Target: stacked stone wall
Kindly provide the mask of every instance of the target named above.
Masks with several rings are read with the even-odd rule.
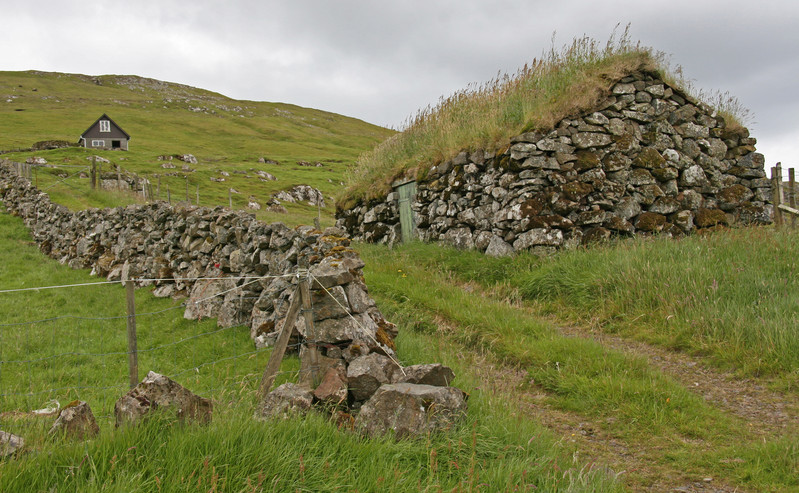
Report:
[[[369,295],[363,280],[361,258],[351,249],[345,232],[335,227],[320,231],[308,226],[290,229],[281,223],[267,224],[256,220],[252,214],[222,208],[174,207],[163,202],[114,208],[73,211],[50,201],[49,196],[35,188],[6,162],[0,168],[0,194],[8,211],[21,217],[44,253],[75,269],[91,269],[93,274],[113,280],[139,279],[138,284],[152,286],[155,296],[186,298],[185,318],[216,317],[220,326],[249,325],[256,344],[265,344],[288,309],[288,299],[295,289],[298,266],[303,265],[334,296],[335,301],[317,284],[311,285],[315,304],[314,319],[319,330],[315,338],[332,348],[338,345],[345,347],[354,339],[377,350],[380,345],[389,346],[396,333],[393,325],[385,321]]]
[[[755,150],[756,141],[745,128],[727,126],[724,118],[702,103],[673,88],[652,73],[636,73],[618,81],[594,111],[563,120],[549,133],[528,132],[513,138],[506,150],[462,152],[455,158],[433,166],[417,183],[417,193],[412,205],[417,237],[425,241],[442,241],[460,248],[475,248],[492,255],[504,255],[523,250],[546,252],[612,237],[654,233],[681,236],[699,229],[736,224],[763,224],[772,221],[771,186],[764,171],[764,157]],[[376,243],[394,243],[402,240],[396,191],[383,199],[338,212],[338,226],[347,230],[353,238]]]

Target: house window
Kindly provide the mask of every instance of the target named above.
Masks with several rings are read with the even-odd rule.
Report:
[[[105,147],[105,141],[103,140],[92,140],[92,147]]]
[[[99,125],[100,123],[100,132],[110,132],[110,121],[108,120],[100,120]]]

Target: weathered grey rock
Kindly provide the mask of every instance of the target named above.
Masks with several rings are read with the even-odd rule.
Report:
[[[18,453],[24,446],[24,439],[19,436],[0,430],[0,458],[10,457]]]
[[[473,236],[470,228],[466,227],[462,228],[450,229],[441,237],[444,242],[453,246],[458,249],[465,250],[474,248]]]
[[[495,257],[499,257],[512,256],[515,252],[512,246],[506,242],[501,238],[497,236],[492,234],[491,238],[487,247],[485,251],[486,255]]]
[[[533,246],[560,246],[563,242],[563,233],[559,230],[549,230],[545,228],[536,228],[519,235],[514,242],[513,245],[514,250],[518,251],[527,249]]]
[[[317,264],[313,265],[309,270],[314,279],[313,287],[315,287],[317,282],[326,288],[346,284],[356,279],[357,273],[364,265],[363,261],[359,258],[348,258],[340,259],[333,257],[326,257]]]
[[[399,368],[390,358],[376,353],[372,353],[352,360],[347,368],[347,379],[349,387],[349,391],[355,401],[364,401],[370,398],[378,388],[382,385],[390,382]]]
[[[49,435],[62,436],[72,439],[82,440],[95,437],[99,434],[100,430],[89,405],[84,401],[75,401],[61,410],[58,417],[48,432]]]
[[[402,372],[395,372],[395,379],[394,383],[405,383],[420,384],[438,386],[449,386],[456,376],[450,368],[438,363],[434,364],[423,364],[404,367]]]
[[[355,427],[371,437],[392,433],[397,438],[420,436],[449,429],[465,416],[467,410],[466,395],[459,389],[452,387],[443,387],[405,383],[382,385],[363,406],[355,422]]]
[[[572,136],[572,142],[577,149],[584,149],[609,146],[612,142],[612,139],[610,135],[604,133],[584,132]]]
[[[687,187],[700,187],[707,184],[707,178],[704,170],[697,163],[696,165],[691,166],[683,171],[680,180],[680,185]]]
[[[306,387],[290,383],[286,383],[281,385],[266,395],[259,405],[256,414],[256,418],[262,419],[279,418],[289,418],[294,416],[306,414],[311,408],[313,401],[313,395],[310,390]]]
[[[213,406],[210,400],[194,394],[166,376],[150,371],[140,384],[135,387],[116,402],[114,408],[116,427],[126,424],[135,424],[155,410],[160,409],[165,409],[172,413],[181,421],[198,421],[203,424],[211,421]]]
[[[366,313],[355,314],[351,317],[334,318],[322,320],[314,323],[315,335],[317,341],[329,343],[337,343],[355,340],[371,340],[375,338],[377,333],[378,327],[372,318]],[[306,337],[310,337],[306,332],[304,323],[298,325],[300,334]]]

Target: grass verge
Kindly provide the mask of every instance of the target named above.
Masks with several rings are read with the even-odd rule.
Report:
[[[465,351],[482,351],[526,372],[529,384],[548,392],[550,405],[587,417],[612,436],[619,438],[656,466],[693,475],[728,478],[737,485],[758,490],[788,491],[798,485],[795,474],[799,461],[793,442],[785,437],[772,437],[765,445],[749,432],[743,421],[714,407],[675,381],[652,368],[644,360],[606,349],[590,340],[560,336],[547,322],[532,316],[529,307],[507,303],[521,295],[533,298],[529,283],[545,266],[585,257],[577,266],[569,263],[571,276],[546,276],[547,280],[564,278],[562,291],[551,290],[552,298],[532,307],[573,320],[587,309],[589,321],[602,306],[612,311],[613,298],[605,299],[597,293],[617,293],[634,303],[642,294],[633,290],[587,290],[598,295],[585,297],[585,305],[573,304],[554,293],[586,293],[586,278],[598,283],[608,282],[608,272],[629,264],[627,279],[643,283],[642,277],[651,277],[657,296],[666,296],[670,288],[662,289],[659,283],[670,282],[632,260],[626,248],[669,248],[669,244],[689,248],[693,242],[715,241],[708,236],[673,242],[658,239],[602,249],[576,252],[541,260],[529,257],[510,259],[490,259],[472,252],[458,252],[435,245],[414,244],[391,250],[379,246],[359,245],[359,249],[367,265],[367,283],[384,311],[405,317],[415,330],[462,345]],[[468,282],[478,279],[496,295],[486,298],[473,293]],[[627,318],[639,328],[649,324],[636,313],[613,312],[619,318]],[[660,259],[673,269],[685,256],[664,255]],[[594,255],[615,255],[619,260],[613,265]],[[645,480],[643,473],[633,473],[633,482],[641,486]],[[765,234],[761,230],[728,234]],[[644,255],[651,265],[657,263],[653,255]],[[766,283],[781,286],[783,282],[773,279]],[[795,438],[795,430],[785,434]]]
[[[185,426],[157,419],[138,427],[114,429],[112,416],[113,402],[126,391],[125,298],[121,286],[103,285],[61,290],[43,290],[20,293],[0,293],[0,429],[24,436],[27,452],[15,459],[0,461],[0,491],[341,491],[498,491],[623,491],[613,472],[575,460],[571,448],[560,443],[538,423],[517,417],[513,395],[482,387],[467,366],[457,364],[456,347],[436,346],[434,337],[406,330],[400,340],[400,353],[407,365],[437,359],[456,362],[457,384],[471,393],[469,414],[463,425],[445,434],[398,442],[390,438],[366,439],[319,414],[293,420],[261,422],[254,420],[254,394],[269,351],[254,352],[245,327],[218,332],[213,321],[186,321],[173,300],[155,299],[144,289],[137,290],[137,312],[143,316],[139,325],[140,372],[154,370],[169,374],[192,391],[215,400],[214,422],[204,427]],[[40,255],[19,219],[0,212],[0,286],[4,289],[95,282],[85,271],[74,271]],[[64,404],[75,398],[88,401],[102,425],[98,439],[76,443],[54,442],[45,435],[55,417],[30,414],[53,398]],[[297,371],[296,358],[286,358],[283,381]]]

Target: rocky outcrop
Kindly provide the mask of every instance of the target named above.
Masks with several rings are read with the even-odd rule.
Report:
[[[282,190],[273,194],[273,198],[280,202],[288,202],[292,203],[297,202],[306,202],[310,205],[318,205],[321,207],[325,207],[324,197],[321,191],[307,185],[297,185],[289,190]]]
[[[166,376],[150,371],[140,384],[123,396],[115,403],[114,412],[117,427],[127,424],[134,424],[140,421],[157,409],[169,411],[181,421],[197,421],[201,423],[208,423],[211,419],[213,406],[210,400],[194,394]]]
[[[764,173],[764,156],[755,152],[755,141],[744,128],[728,128],[725,119],[703,104],[668,86],[653,73],[638,73],[620,80],[594,111],[563,120],[547,133],[530,132],[515,137],[506,149],[466,152],[432,167],[418,183],[412,206],[417,238],[427,241],[440,241],[462,248],[473,248],[497,256],[520,251],[549,252],[615,236],[642,234],[686,235],[698,229],[721,225],[769,223],[772,212],[770,182]],[[337,212],[338,226],[346,229],[354,238],[376,243],[393,243],[401,240],[398,194],[394,191],[383,200]]]

